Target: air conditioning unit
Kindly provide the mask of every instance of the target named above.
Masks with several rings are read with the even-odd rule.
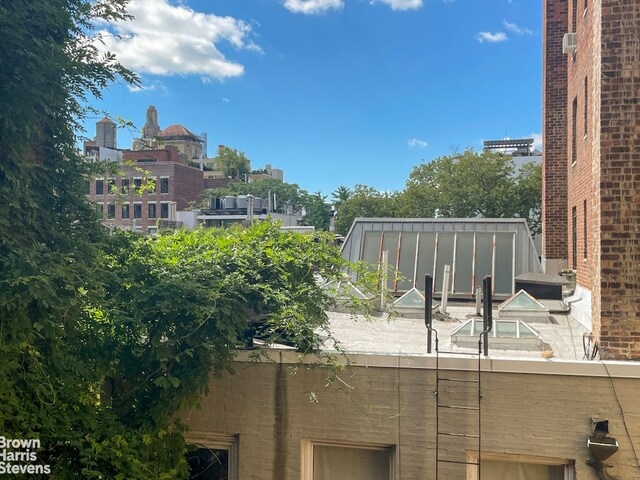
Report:
[[[562,48],[563,54],[575,54],[577,47],[577,33],[566,33],[563,37]]]

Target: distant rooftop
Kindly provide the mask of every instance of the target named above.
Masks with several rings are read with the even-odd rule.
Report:
[[[484,141],[484,151],[502,151],[514,156],[540,156],[542,153],[533,147],[534,142],[534,138],[510,139],[506,138],[501,140],[492,140]]]
[[[194,140],[199,140],[199,138],[182,125],[171,125],[158,133],[158,137],[188,137]]]

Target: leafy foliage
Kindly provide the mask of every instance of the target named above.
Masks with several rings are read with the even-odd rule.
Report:
[[[215,163],[225,175],[239,180],[243,175],[251,172],[250,162],[244,153],[226,146],[220,145],[214,158]]]
[[[541,166],[533,164],[527,164],[516,174],[512,157],[503,154],[490,152],[477,152],[467,148],[463,153],[440,157],[428,163],[422,163],[414,168],[410,174],[400,200],[401,205],[400,212],[402,216],[417,217],[434,217],[471,218],[481,216],[487,218],[520,217],[526,218],[533,234],[540,232],[541,185]]]
[[[338,206],[335,222],[336,232],[342,235],[346,235],[355,218],[360,217],[396,217],[401,216],[398,204],[398,194],[394,193],[379,192],[374,188],[362,185],[356,185],[353,192]]]
[[[317,274],[331,279],[344,265],[339,255],[321,239],[285,234],[268,223],[243,231],[180,233],[153,241],[128,235],[108,236],[85,196],[87,176],[94,173],[75,151],[76,134],[89,95],[99,96],[103,88],[118,78],[135,82],[135,76],[108,54],[99,54],[91,28],[97,20],[126,19],[124,0],[75,0],[17,1],[0,3],[0,145],[3,155],[0,165],[0,424],[2,435],[12,438],[39,438],[44,446],[38,460],[53,467],[51,478],[124,479],[185,478],[183,426],[173,422],[180,407],[194,402],[206,388],[209,373],[223,372],[248,329],[258,330],[266,339],[287,341],[308,352],[318,344],[317,331],[325,325],[324,308],[329,300],[313,281]]]

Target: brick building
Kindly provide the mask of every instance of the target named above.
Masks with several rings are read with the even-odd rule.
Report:
[[[548,273],[567,268],[576,271],[578,297],[572,306],[575,315],[598,338],[603,357],[640,360],[640,203],[640,44],[638,33],[640,26],[640,0],[545,0],[543,19],[544,44],[543,49],[543,266]],[[575,33],[576,48],[563,48],[563,39],[567,33]]]
[[[122,155],[125,163],[119,167],[122,174],[92,179],[89,183],[88,198],[96,204],[98,210],[103,214],[106,224],[137,230],[145,234],[155,233],[158,219],[175,220],[175,211],[186,209],[190,204],[199,202],[204,188],[202,171],[185,165],[181,162],[180,155],[176,147],[167,145],[164,149],[156,150],[124,151]]]

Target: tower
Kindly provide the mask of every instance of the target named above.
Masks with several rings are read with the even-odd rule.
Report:
[[[154,105],[150,105],[147,110],[146,115],[146,120],[142,130],[143,138],[152,138],[157,136],[160,131],[160,128],[158,122],[158,115],[157,110]]]

